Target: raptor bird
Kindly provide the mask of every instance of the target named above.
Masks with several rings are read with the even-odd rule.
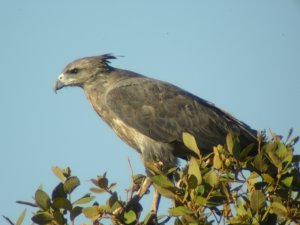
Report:
[[[186,159],[191,152],[183,143],[182,136],[183,132],[188,132],[194,136],[202,153],[207,153],[212,151],[213,146],[225,143],[226,135],[230,132],[239,136],[241,146],[243,147],[256,142],[257,131],[252,129],[244,123],[238,120],[228,113],[222,110],[211,103],[169,83],[147,77],[131,71],[115,68],[110,65],[110,60],[117,58],[110,54],[106,54],[98,56],[87,57],[76,60],[67,65],[59,76],[54,86],[55,91],[67,86],[74,86],[81,87],[84,91],[87,97],[97,114],[109,125],[119,137],[139,153],[144,163],[151,162],[158,162],[172,166],[176,165],[178,158]]]

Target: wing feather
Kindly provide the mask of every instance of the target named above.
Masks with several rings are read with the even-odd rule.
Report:
[[[111,89],[106,95],[106,104],[113,113],[125,123],[139,132],[159,142],[174,142],[178,141],[182,142],[182,132],[189,132],[195,136],[200,148],[207,149],[211,149],[214,145],[225,142],[226,133],[231,132],[245,136],[248,141],[255,140],[256,131],[252,130],[245,124],[237,120],[229,114],[216,107],[212,104],[185,91],[171,84],[145,77],[135,77],[120,82]]]

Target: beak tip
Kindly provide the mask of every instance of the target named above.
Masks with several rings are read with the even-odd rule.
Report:
[[[55,82],[52,88],[55,94],[57,94],[57,88],[56,85],[57,87],[56,83],[57,82]]]
[[[63,83],[59,80],[58,80],[54,83],[53,88],[53,92],[54,90],[55,94],[57,94],[57,91],[61,89],[65,86],[64,83]]]

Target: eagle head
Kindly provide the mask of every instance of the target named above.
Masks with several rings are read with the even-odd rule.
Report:
[[[74,86],[83,87],[86,83],[91,81],[100,75],[111,70],[113,68],[108,65],[111,59],[115,59],[116,57],[110,54],[106,54],[104,55],[81,58],[70,63],[65,67],[55,83],[53,88],[55,92],[56,92],[64,87],[69,86]]]

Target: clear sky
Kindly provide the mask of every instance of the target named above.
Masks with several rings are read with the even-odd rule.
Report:
[[[84,184],[77,193],[79,197],[91,186],[88,180],[106,171],[111,181],[118,181],[118,190],[122,195],[129,184],[129,171],[127,161],[128,156],[136,173],[144,171],[138,155],[123,143],[98,117],[79,88],[67,88],[55,95],[52,89],[53,83],[65,65],[76,58],[107,53],[124,56],[112,61],[112,66],[128,69],[146,75],[173,83],[195,94],[212,102],[258,130],[269,129],[285,136],[292,126],[296,135],[300,135],[300,0],[263,0],[243,1],[239,0],[217,1],[202,1],[198,0],[182,1],[167,0],[163,1],[107,1],[93,0],[89,1],[65,0],[40,1],[36,0],[22,1],[0,0],[0,100],[1,104],[0,117],[0,174],[1,178],[0,205],[0,214],[15,219],[24,207],[16,204],[14,200],[24,200],[31,201],[37,187],[42,183],[46,191],[50,191],[58,181],[52,174],[51,167],[57,165],[63,167],[70,166]],[[168,208],[169,204],[163,204],[162,211]],[[300,153],[299,143],[295,150]]]

